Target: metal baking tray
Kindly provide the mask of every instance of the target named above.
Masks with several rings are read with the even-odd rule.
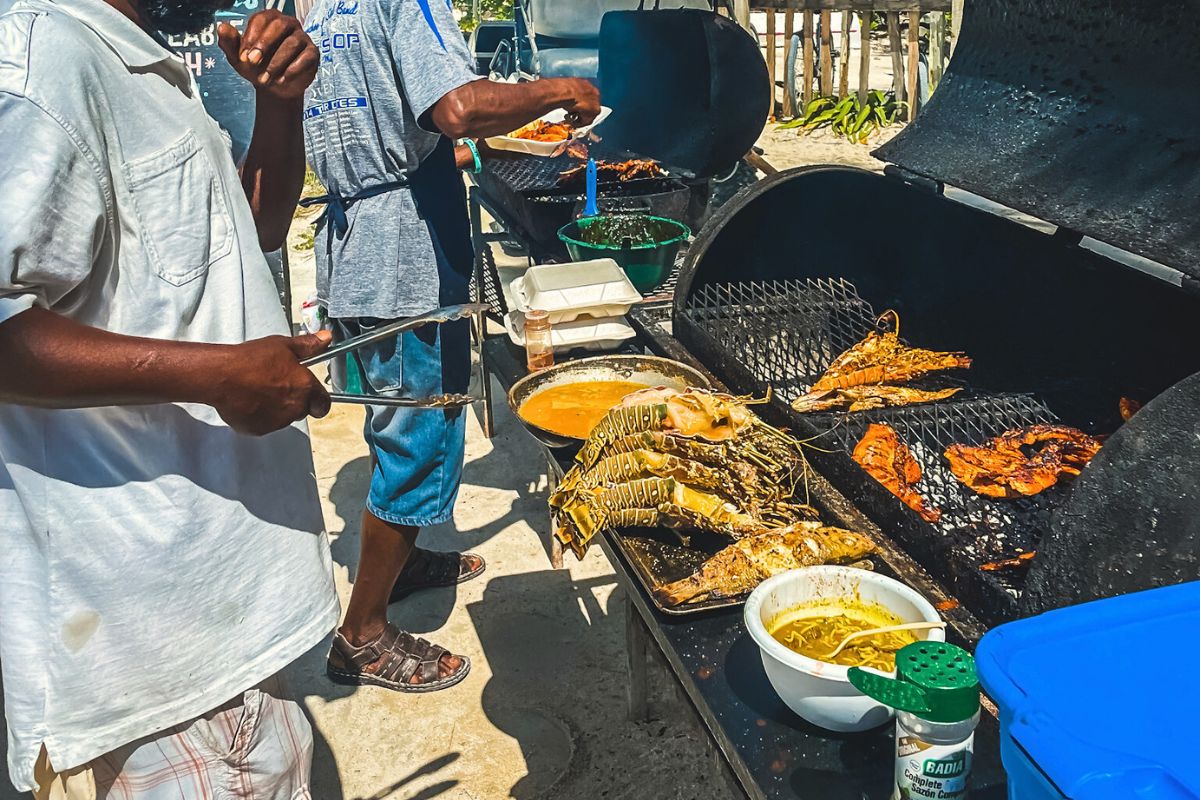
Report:
[[[718,609],[742,606],[749,593],[734,597],[690,603],[675,607],[663,606],[654,593],[655,588],[691,575],[709,558],[732,542],[729,538],[718,534],[699,531],[676,531],[665,528],[629,528],[604,533],[631,566],[654,607],[666,615],[683,616]],[[878,560],[872,555],[863,560],[870,563],[872,569],[878,569]],[[688,542],[685,546],[679,534]]]
[[[713,533],[676,531],[664,528],[632,528],[604,532],[630,565],[655,608],[667,615],[680,616],[742,605],[746,596],[689,603],[676,607],[664,606],[653,592],[660,586],[686,577],[694,572],[710,557],[731,542],[729,538]],[[682,534],[688,541],[687,547],[682,542],[678,534]]]

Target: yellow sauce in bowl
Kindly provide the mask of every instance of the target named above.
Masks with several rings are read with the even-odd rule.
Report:
[[[788,648],[809,658],[843,666],[864,666],[886,671],[895,671],[895,652],[918,639],[912,631],[895,631],[854,639],[834,658],[827,657],[850,633],[897,624],[905,622],[882,606],[853,601],[839,607],[824,601],[820,606],[794,608],[782,613],[767,627],[771,636]]]
[[[579,439],[586,439],[593,429],[614,406],[618,405],[627,394],[647,388],[645,384],[623,381],[588,381],[557,385],[541,390],[527,399],[521,406],[518,413],[526,421],[543,429],[559,435]]]

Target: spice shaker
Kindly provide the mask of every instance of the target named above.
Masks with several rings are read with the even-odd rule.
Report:
[[[920,641],[904,647],[896,653],[896,675],[895,679],[854,667],[847,672],[851,684],[868,696],[896,709],[895,785],[892,800],[931,800],[938,798],[961,800],[967,796],[967,785],[972,764],[974,732],[980,718],[980,688],[973,656],[960,647],[942,642]]]
[[[546,369],[554,364],[554,353],[551,340],[551,328],[548,311],[540,310],[530,310],[525,315],[525,325],[524,330],[527,361],[527,369],[531,373]]]

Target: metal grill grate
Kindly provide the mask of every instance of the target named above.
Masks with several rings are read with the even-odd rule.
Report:
[[[960,483],[950,470],[943,453],[953,443],[979,444],[1010,429],[1036,424],[1057,422],[1053,414],[1042,402],[1025,395],[999,395],[858,413],[806,415],[812,426],[820,431],[812,445],[852,453],[870,423],[884,423],[895,429],[922,468],[922,477],[917,489],[943,516],[931,526],[956,543],[957,550],[975,564],[1009,557],[1020,551],[1035,547],[1049,511],[1062,492],[1052,490],[1027,499],[995,500],[979,495]]]
[[[720,348],[737,358],[762,382],[761,390],[768,387],[789,404],[804,392],[839,354],[863,338],[875,325],[876,315],[869,303],[860,298],[854,285],[840,279],[811,279],[748,283],[704,285],[693,294],[684,313],[710,336]]]
[[[984,615],[999,618],[1008,614],[1025,575],[982,572],[978,566],[1036,547],[1052,512],[1067,490],[1058,486],[1029,499],[995,500],[976,494],[953,477],[943,453],[953,443],[978,444],[1009,429],[1058,420],[1042,402],[1027,395],[982,393],[967,388],[954,398],[943,402],[854,413],[798,414],[789,410],[791,402],[806,391],[838,355],[861,340],[876,324],[877,314],[846,280],[824,278],[753,283],[707,285],[696,289],[679,313],[684,324],[677,332],[690,337],[707,364],[741,391],[772,392],[774,405],[810,438],[814,458],[866,510],[887,526],[925,567],[949,582],[962,596],[985,602]],[[939,522],[912,524],[913,515],[851,460],[851,454],[872,421],[891,425],[911,450],[924,473],[916,489],[943,514]],[[948,382],[944,375],[916,385],[931,388]]]
[[[569,156],[543,157],[516,155],[491,158],[486,163],[485,170],[512,190],[521,193],[552,190],[558,187],[561,173],[578,165],[579,161]]]

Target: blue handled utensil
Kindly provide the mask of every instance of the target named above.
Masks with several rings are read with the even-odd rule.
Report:
[[[593,217],[598,215],[597,196],[597,166],[594,158],[589,158],[587,166],[586,177],[586,199],[583,217]]]

